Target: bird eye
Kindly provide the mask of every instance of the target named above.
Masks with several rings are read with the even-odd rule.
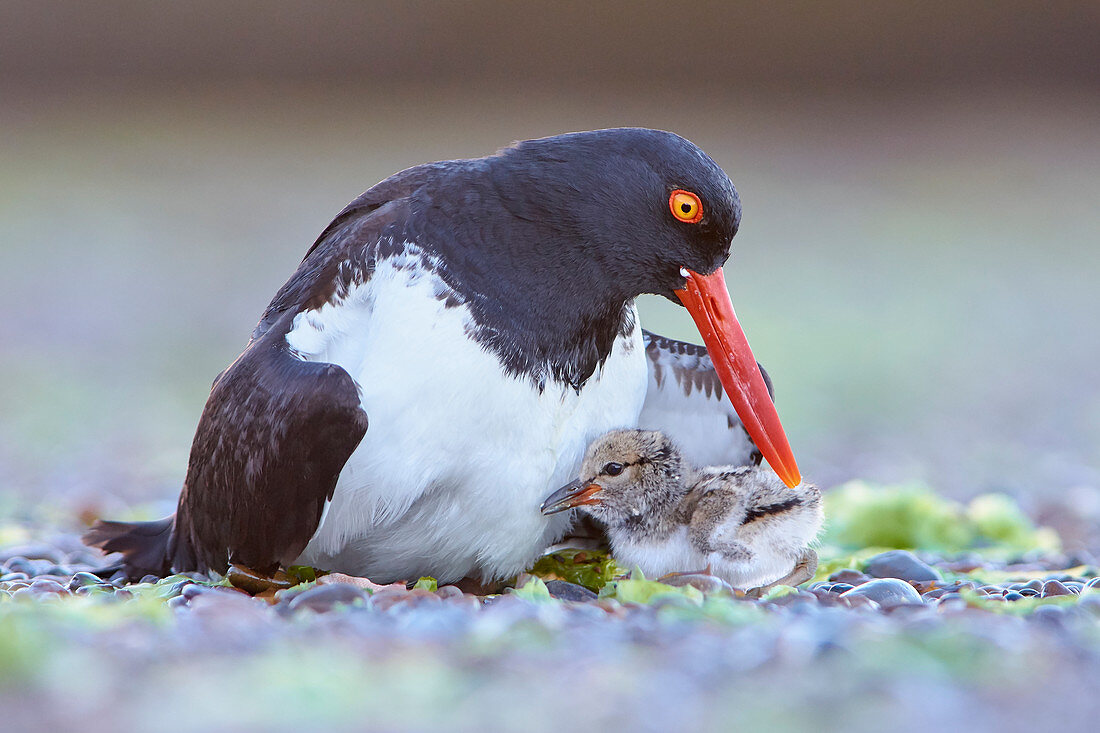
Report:
[[[617,476],[621,474],[624,468],[622,464],[614,462],[609,462],[603,467],[602,472],[604,475],[613,476]]]
[[[676,219],[685,223],[697,223],[703,218],[703,210],[701,200],[697,195],[688,191],[677,189],[670,194],[669,202],[670,210]]]

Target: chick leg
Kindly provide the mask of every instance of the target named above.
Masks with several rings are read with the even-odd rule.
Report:
[[[782,578],[766,585],[751,589],[745,594],[749,597],[759,598],[768,590],[780,585],[791,586],[797,586],[812,578],[816,572],[818,564],[818,557],[816,552],[809,548],[805,548],[799,558],[791,572]]]

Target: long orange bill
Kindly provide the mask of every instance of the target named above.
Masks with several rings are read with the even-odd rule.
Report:
[[[687,280],[685,289],[674,291],[689,311],[701,334],[718,376],[741,421],[752,440],[772,468],[788,487],[796,487],[801,481],[801,476],[780,420],[743,330],[736,317],[721,268],[705,276],[684,268]]]

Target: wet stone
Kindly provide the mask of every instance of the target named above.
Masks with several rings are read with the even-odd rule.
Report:
[[[365,602],[368,596],[361,590],[350,585],[342,584],[335,584],[315,587],[298,594],[291,599],[288,606],[289,610],[294,611],[302,609],[308,609],[317,612],[327,612],[340,605],[349,605],[359,602]]]
[[[409,591],[397,588],[392,588],[375,592],[369,599],[369,606],[373,609],[381,611],[385,611],[399,604],[406,603],[409,599]]]
[[[585,602],[597,599],[597,594],[586,587],[576,584],[561,580],[551,580],[546,582],[547,589],[554,598],[565,601]]]
[[[1055,625],[1062,625],[1066,619],[1066,612],[1064,608],[1054,605],[1042,605],[1029,614],[1028,618],[1033,621]]]
[[[40,578],[33,581],[29,587],[36,593],[47,593],[68,594],[67,589],[55,580],[45,579]]]
[[[29,576],[23,572],[9,572],[0,576],[0,582],[9,582],[14,581],[29,580]]]
[[[702,573],[688,573],[690,574],[671,575],[661,579],[662,583],[676,587],[690,586],[706,594],[721,592],[732,592],[732,587],[721,579],[715,576]]]
[[[942,576],[939,571],[917,558],[913,553],[903,550],[895,550],[882,553],[871,558],[866,562],[865,571],[868,575],[877,578],[895,578],[908,581],[942,581]]]
[[[73,575],[68,584],[68,589],[73,592],[78,588],[86,586],[93,586],[101,584],[103,581],[97,576],[91,573],[83,572],[78,572]]]
[[[866,582],[870,579],[870,576],[853,569],[843,569],[835,572],[829,576],[828,580],[834,582],[847,583],[856,586]]]
[[[1041,592],[1044,582],[1043,580],[1037,579],[1033,579],[1024,585],[1024,589],[1025,588],[1033,590],[1037,592]]]
[[[841,594],[846,592],[857,586],[852,584],[839,582],[834,584],[829,588],[830,592],[837,594]]]
[[[922,603],[921,597],[914,588],[903,580],[892,578],[880,578],[868,582],[843,593],[842,597],[847,598],[858,596],[869,598],[885,608],[903,604],[915,603]]]
[[[1070,595],[1071,591],[1061,582],[1057,580],[1048,580],[1042,584],[1041,595],[1043,597]]]
[[[1020,589],[1016,592],[1025,597],[1037,597],[1040,595],[1040,591],[1032,588],[1025,587]]]
[[[6,547],[0,551],[0,564],[7,564],[16,558],[26,560],[45,560],[53,564],[64,562],[64,554],[49,544],[27,544]]]
[[[1100,576],[1098,576],[1089,580],[1086,584],[1086,587],[1091,588],[1100,588]]]
[[[1010,591],[1003,596],[1006,601],[1015,601],[1022,600],[1025,596],[1017,591]]]

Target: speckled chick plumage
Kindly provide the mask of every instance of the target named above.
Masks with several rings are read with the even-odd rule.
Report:
[[[574,505],[606,525],[614,558],[625,567],[637,567],[649,577],[708,569],[735,587],[749,589],[779,582],[797,583],[808,579],[817,558],[809,546],[816,538],[824,521],[819,489],[805,482],[790,490],[767,466],[719,466],[696,468],[687,462],[678,446],[660,431],[622,430],[606,434],[589,445],[578,480],[554,493],[544,505],[544,511],[560,510],[568,493],[576,497]]]

